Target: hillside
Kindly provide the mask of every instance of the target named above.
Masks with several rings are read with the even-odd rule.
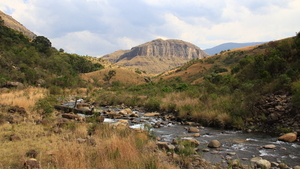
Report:
[[[212,55],[214,55],[220,53],[221,51],[225,51],[238,48],[244,47],[257,45],[265,43],[266,42],[257,42],[241,43],[236,43],[231,42],[227,43],[224,43],[216,46],[212,48],[206,49],[204,51],[209,54]]]
[[[162,79],[167,80],[172,79],[176,77],[180,77],[186,82],[190,83],[195,84],[203,82],[203,80],[204,76],[211,73],[215,70],[217,69],[224,68],[224,72],[230,72],[232,64],[234,64],[238,62],[238,61],[246,56],[250,55],[254,55],[263,54],[265,51],[267,47],[267,42],[266,44],[256,45],[237,48],[227,51],[223,52],[220,54],[214,55],[207,58],[205,58],[201,60],[192,60],[188,62],[182,66],[175,69],[167,72],[160,76],[158,77],[164,78]],[[225,71],[226,68],[227,71]]]
[[[103,56],[103,59],[110,60],[118,65],[140,70],[155,74],[161,73],[184,64],[188,61],[194,59],[201,59],[207,57],[209,55],[196,46],[190,43],[179,40],[167,40],[157,39],[150,42],[134,47],[129,51],[118,51],[112,54],[107,55]]]
[[[32,32],[25,27],[20,23],[10,16],[6,14],[0,10],[0,16],[4,22],[4,25],[8,27],[17,31],[19,31],[23,33],[23,34],[27,36],[31,39],[34,39],[37,35]]]

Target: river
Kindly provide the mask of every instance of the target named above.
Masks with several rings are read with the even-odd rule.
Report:
[[[209,127],[205,127],[200,130],[201,137],[192,137],[200,141],[199,152],[202,156],[205,159],[213,164],[217,164],[226,165],[225,163],[226,159],[240,159],[243,164],[250,164],[250,159],[254,157],[261,157],[271,162],[284,163],[288,164],[289,166],[293,166],[300,165],[300,146],[299,142],[291,143],[286,142],[278,141],[276,137],[263,133],[247,133],[240,131],[229,130],[225,130],[214,128]],[[178,136],[189,134],[186,129],[189,126],[178,124],[178,122],[170,122],[164,121],[160,118],[156,117],[142,117],[143,113],[138,113],[140,117],[134,120],[137,121],[143,121],[140,123],[130,123],[130,128],[143,128],[144,124],[152,125],[158,122],[162,122],[161,127],[157,128],[151,128],[152,134],[161,138],[161,141],[172,142],[172,140],[178,138]],[[220,149],[210,148],[206,147],[211,140],[216,140],[220,141],[222,145]],[[277,147],[274,149],[266,149],[261,147],[272,144]],[[105,122],[111,122],[118,121],[118,119],[107,119],[106,117]],[[209,149],[209,152],[203,152],[202,149]]]

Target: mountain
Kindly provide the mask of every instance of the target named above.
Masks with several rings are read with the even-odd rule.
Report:
[[[230,42],[228,43],[224,43],[219,45],[212,48],[207,49],[203,50],[210,55],[212,55],[220,53],[222,51],[226,51],[224,50],[239,48],[249,46],[258,45],[266,42],[257,42],[241,43],[236,43]]]
[[[106,55],[102,57],[102,58],[110,61],[118,65],[141,70],[148,72],[146,73],[151,73],[155,74],[164,72],[176,67],[180,66],[189,61],[193,59],[201,59],[210,56],[198,47],[190,43],[180,40],[168,39],[170,40],[157,39],[152,41],[151,41],[135,47],[128,51],[117,51],[111,54]]]
[[[37,35],[32,32],[29,30],[24,26],[20,23],[10,16],[6,14],[0,10],[0,16],[4,22],[4,25],[8,27],[17,31],[19,31],[23,33],[23,34],[27,36],[31,39],[34,39]]]

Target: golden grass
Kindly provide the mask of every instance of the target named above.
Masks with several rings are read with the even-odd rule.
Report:
[[[15,89],[17,90],[12,90],[8,92],[4,92],[0,93],[0,104],[7,104],[7,105],[23,107],[27,110],[33,108],[37,100],[44,97],[48,92],[48,90],[43,88],[27,88],[22,90]]]
[[[108,169],[115,169],[122,168],[126,169],[161,168],[170,169],[178,167],[162,162],[163,157],[154,151],[156,147],[154,142],[149,139],[148,134],[144,133],[138,133],[128,128],[116,130],[110,127],[106,124],[98,124],[95,130],[95,134],[91,136],[87,136],[87,131],[91,126],[91,124],[85,123],[70,123],[69,126],[62,128],[62,133],[58,134],[51,133],[51,126],[44,126],[31,123],[11,124],[7,123],[0,126],[0,150],[0,169],[15,168],[22,168],[24,161],[30,158],[24,155],[31,149],[38,151],[38,155],[36,158],[41,164],[43,169],[72,169],[76,168],[85,169],[95,168]],[[76,140],[80,138],[93,139],[96,145],[92,145],[87,142],[80,143]],[[9,136],[13,134],[17,135],[22,139],[15,141],[9,141]]]

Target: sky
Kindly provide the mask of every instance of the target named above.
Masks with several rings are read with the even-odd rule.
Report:
[[[63,48],[65,52],[98,57],[108,54],[121,49],[130,49],[135,46],[151,41],[158,38],[167,39],[178,39],[189,42],[203,49],[211,48],[220,44],[230,42],[244,43],[245,42],[264,42],[282,39],[288,37],[295,36],[296,32],[300,31],[300,0],[0,0],[0,10],[11,16],[37,35],[46,37],[52,42],[52,46],[58,49]]]

